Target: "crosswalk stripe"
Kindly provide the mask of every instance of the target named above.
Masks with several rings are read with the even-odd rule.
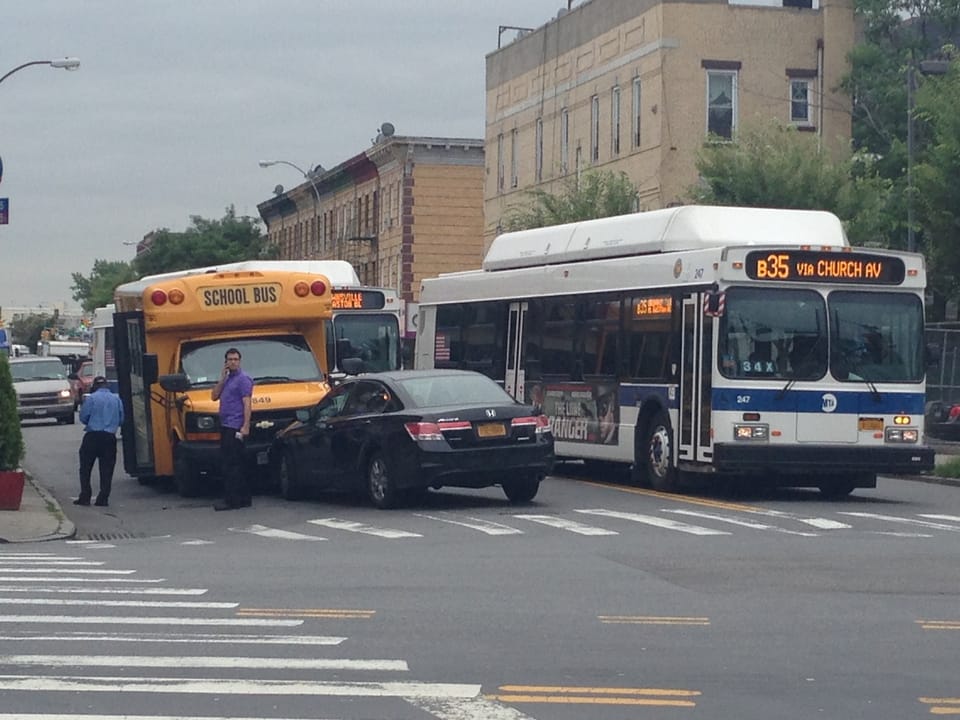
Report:
[[[0,675],[0,690],[41,691],[150,693],[241,695],[289,695],[312,696],[421,698],[471,698],[479,695],[482,686],[475,684],[408,682],[339,682],[331,681],[271,680],[251,678],[240,679],[82,676],[36,676]]]
[[[103,578],[81,577],[26,577],[0,576],[0,582],[72,582],[95,583],[159,583],[166,582],[165,578],[146,579],[142,578]]]
[[[0,598],[0,605],[28,605],[122,607],[177,608],[210,609],[228,609],[238,607],[239,603],[235,602],[202,602],[168,601],[122,600],[89,599],[33,598]]]
[[[98,569],[70,568],[18,568],[2,567],[0,572],[11,574],[63,573],[70,573],[94,575],[130,575],[136,573],[136,570],[120,570]]]
[[[636,522],[662,528],[700,536],[709,536],[730,535],[730,532],[683,523],[669,519],[642,514],[600,509],[576,509],[575,512]]]
[[[169,617],[94,616],[0,615],[0,623],[107,624],[143,625],[236,626],[290,627],[302,625],[303,620],[294,619],[213,618]]]
[[[0,635],[0,640],[19,641],[58,641],[159,643],[188,644],[198,643],[209,644],[219,644],[312,645],[340,645],[348,638],[333,636],[269,635],[197,633],[140,633],[120,634],[101,632],[70,632],[59,634],[33,634],[25,632],[17,635]]]
[[[259,716],[240,716],[236,715],[224,716],[162,715],[108,715],[99,713],[95,715],[85,714],[52,714],[48,713],[32,714],[17,713],[13,714],[0,713],[0,720],[310,720],[310,719],[278,718]]]
[[[315,541],[324,541],[328,538],[285,530],[272,528],[258,524],[254,524],[244,528],[230,528],[231,531],[236,532],[248,533],[265,537],[290,540]]]
[[[939,514],[920,514],[919,516],[927,519],[936,520],[943,520],[953,522],[960,522],[960,516]]]
[[[760,508],[754,508],[747,511],[753,514],[763,516],[790,520],[824,530],[843,529],[850,529],[851,525],[830,519],[821,517],[806,517],[787,512]]]
[[[130,587],[115,588],[102,586],[98,587],[70,586],[60,587],[0,585],[0,592],[9,593],[35,592],[40,593],[97,594],[148,595],[203,595],[207,593],[207,589],[197,588],[180,588],[146,587],[142,588]]]
[[[661,511],[671,513],[703,518],[731,524],[752,529],[763,530],[778,532],[805,537],[818,537],[819,533],[795,531],[766,524],[753,522],[710,513],[681,509],[668,509],[666,508]]]
[[[436,514],[418,513],[413,513],[414,516],[477,530],[486,534],[496,536],[523,534],[523,531],[503,524],[474,517],[467,517],[461,520],[459,516],[453,516],[447,513]]]
[[[513,517],[530,521],[587,536],[606,536],[617,535],[620,533],[602,528],[591,526],[575,521],[547,515],[521,514],[513,515]]]
[[[386,528],[380,528],[354,521],[342,520],[335,518],[324,518],[322,519],[314,519],[308,520],[309,523],[320,526],[357,533],[370,535],[390,539],[413,538],[424,537],[420,534],[401,530]]]
[[[508,705],[480,696],[475,698],[404,698],[407,703],[433,715],[440,720],[534,720],[531,717]]]
[[[198,656],[149,656],[33,655],[0,655],[0,663],[14,666],[77,667],[198,668],[232,669],[353,670],[396,672],[405,672],[410,669],[404,660],[384,659],[298,658]]]
[[[29,566],[45,568],[53,566],[101,566],[106,564],[102,561],[74,560],[23,559],[0,559],[0,571],[5,571],[10,567],[16,567],[25,565]]]
[[[926,528],[943,530],[953,532],[960,532],[960,527],[951,525],[895,516],[862,512],[841,512],[842,515],[856,517],[872,519],[877,519],[895,523],[915,525]]]

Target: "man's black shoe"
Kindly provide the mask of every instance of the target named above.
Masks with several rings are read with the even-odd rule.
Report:
[[[89,500],[84,500],[80,498],[73,500],[73,504],[81,506],[87,506],[91,505]]]
[[[102,499],[97,499],[94,503],[95,506],[106,507],[108,506],[108,502],[106,499],[100,500]]]

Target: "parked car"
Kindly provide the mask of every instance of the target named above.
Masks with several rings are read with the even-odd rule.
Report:
[[[945,440],[960,440],[960,403],[937,401],[931,401],[926,404],[925,417],[925,431],[927,435],[933,438]]]
[[[271,454],[282,496],[297,500],[309,490],[364,490],[377,507],[384,509],[398,505],[403,498],[446,486],[476,488],[499,485],[509,500],[516,503],[532,501],[544,476],[553,469],[555,446],[547,417],[516,401],[488,377],[471,371],[438,370],[434,371],[398,371],[368,374],[346,379],[312,409],[298,412],[298,420],[279,432]]]
[[[19,420],[30,419],[55,418],[58,423],[74,424],[75,420],[74,394],[67,376],[67,369],[57,357],[31,357],[11,358],[10,365],[16,397]]]
[[[82,403],[84,398],[90,391],[94,377],[93,361],[83,361],[75,373],[70,373],[68,376],[74,396],[74,406],[77,410]]]

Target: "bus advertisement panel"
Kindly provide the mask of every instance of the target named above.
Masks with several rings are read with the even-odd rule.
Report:
[[[505,234],[495,239],[480,270],[448,274],[422,282],[415,366],[471,368],[489,375],[520,400],[541,402],[553,425],[558,456],[631,465],[635,480],[662,490],[675,490],[686,475],[748,477],[753,483],[818,488],[826,496],[846,495],[857,487],[875,487],[877,473],[901,474],[933,469],[934,452],[923,443],[926,358],[924,339],[924,259],[920,254],[850,247],[837,217],[816,211],[688,206]]]
[[[140,478],[172,475],[182,496],[197,495],[215,481],[219,466],[219,435],[218,404],[211,397],[229,347],[242,353],[242,367],[254,380],[250,437],[245,441],[245,455],[251,472],[269,469],[269,452],[275,433],[294,420],[297,410],[312,407],[328,392],[325,328],[332,315],[332,294],[329,280],[318,274],[279,270],[246,270],[229,272],[181,273],[165,279],[148,278],[118,287],[115,294],[114,351],[120,393],[125,409],[123,436],[124,465],[130,475]]]

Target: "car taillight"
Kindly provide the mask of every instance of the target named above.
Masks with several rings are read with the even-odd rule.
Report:
[[[949,416],[949,420],[954,420],[958,417],[960,417],[960,405],[954,405],[950,407]]]
[[[535,432],[539,434],[550,431],[549,418],[545,415],[539,415],[537,416],[520,417],[512,419],[511,424],[513,427],[524,426],[535,426]]]
[[[407,422],[404,426],[410,436],[414,441],[435,440],[442,440],[443,438],[439,424],[424,422]]]

